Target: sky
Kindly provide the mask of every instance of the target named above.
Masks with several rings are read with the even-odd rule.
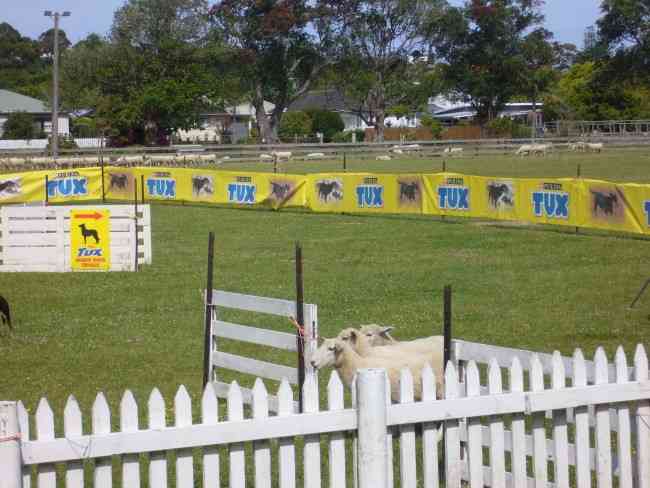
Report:
[[[43,16],[43,11],[48,10],[63,12],[68,9],[73,15],[61,20],[61,28],[65,30],[68,37],[73,43],[85,38],[89,33],[107,34],[113,19],[113,12],[120,6],[124,4],[124,0],[0,0],[0,22],[8,22],[23,35],[35,38],[53,25],[53,19]],[[546,15],[546,27],[555,34],[555,39],[561,42],[569,42],[581,47],[585,29],[596,22],[600,12],[599,7],[602,0],[547,0],[542,12]],[[458,5],[462,4],[464,0],[449,0],[451,4]]]

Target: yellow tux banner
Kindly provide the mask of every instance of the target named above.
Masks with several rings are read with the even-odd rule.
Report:
[[[110,210],[87,209],[81,210],[71,210],[70,215],[70,238],[71,266],[73,270],[90,271],[108,271],[111,265],[110,246],[111,236],[110,231]]]
[[[331,173],[327,174],[313,174],[306,177],[307,207],[316,212],[383,213],[400,214],[398,213],[422,213],[423,193],[422,175],[404,175],[356,173]]]
[[[453,173],[415,174],[329,173],[304,175],[219,171],[196,168],[125,168],[109,166],[105,168],[103,186],[106,198],[113,201],[133,201],[136,189],[139,198],[144,193],[145,201],[179,201],[242,206],[261,205],[277,209],[292,207],[308,208],[316,212],[377,213],[405,213],[522,221],[528,223],[573,226],[637,233],[650,234],[650,185],[614,183],[596,180],[565,178],[550,178],[538,179],[471,176]],[[68,171],[41,171],[0,175],[0,204],[40,202],[45,199],[47,178],[47,199],[52,203],[98,200],[102,197],[101,171],[98,167]]]
[[[305,206],[304,187],[304,177],[298,175],[240,172],[229,172],[200,169],[132,168],[107,167],[105,171],[105,185],[107,198],[114,200],[133,200],[137,185],[138,198],[141,198],[143,186],[145,200],[198,202],[218,204],[253,205],[261,204],[276,208]]]

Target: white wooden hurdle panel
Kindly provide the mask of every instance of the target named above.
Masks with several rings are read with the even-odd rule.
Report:
[[[138,240],[138,264],[151,264],[152,258],[151,233],[151,217],[149,205],[138,206],[137,225],[134,207],[129,205],[79,205],[77,206],[52,206],[48,207],[18,206],[5,206],[0,208],[0,272],[60,272],[71,271],[70,246],[70,210],[96,209],[110,211],[111,221],[111,271],[129,271],[134,269],[136,235]]]
[[[298,372],[297,368],[251,358],[222,351],[218,349],[218,338],[240,341],[290,351],[297,352],[296,335],[293,333],[281,332],[219,320],[215,309],[219,307],[286,317],[296,317],[296,302],[287,300],[255,296],[217,290],[213,290],[211,327],[209,351],[210,377],[218,397],[226,399],[230,385],[218,380],[217,368],[223,368],[261,378],[279,381],[286,379],[290,384],[298,385]],[[305,337],[304,350],[306,375],[313,372],[309,359],[317,347],[317,305],[304,303],[304,329]],[[243,401],[248,404],[253,401],[253,391],[246,388],[241,388]],[[269,410],[277,412],[279,404],[276,396],[270,395],[269,400]]]

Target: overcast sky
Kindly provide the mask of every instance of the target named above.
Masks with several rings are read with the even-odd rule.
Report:
[[[77,42],[93,32],[103,35],[107,33],[112,22],[114,10],[123,4],[125,0],[0,0],[0,22],[8,22],[24,35],[35,38],[52,26],[52,19],[43,16],[43,10],[71,11],[73,16],[62,19],[61,25],[72,42]],[[546,17],[546,27],[555,34],[555,38],[562,42],[571,42],[581,47],[585,28],[595,23],[599,15],[600,0],[547,0],[543,10]],[[464,0],[449,0],[452,4],[461,5]]]

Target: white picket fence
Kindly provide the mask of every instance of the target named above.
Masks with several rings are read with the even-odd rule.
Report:
[[[219,347],[219,339],[223,338],[297,353],[296,334],[224,321],[219,319],[220,308],[224,308],[290,318],[297,318],[296,301],[249,295],[218,290],[212,290],[213,308],[211,312],[209,355],[210,379],[213,383],[217,396],[221,398],[228,396],[229,384],[219,380],[219,369],[231,370],[261,378],[279,381],[286,378],[290,384],[298,384],[298,370],[295,365],[291,366],[266,361],[228,352]],[[305,303],[304,308],[304,351],[307,359],[317,347],[318,326],[316,305]],[[252,402],[252,390],[242,387],[242,393],[246,404]],[[280,407],[276,396],[270,396],[269,401],[270,409],[275,412]],[[314,372],[308,360],[305,360],[305,373]],[[289,320],[286,321],[287,327],[291,327]]]
[[[148,472],[148,487],[168,487],[168,463],[175,463],[176,488],[227,486],[242,488],[253,481],[255,487],[295,488],[301,479],[308,488],[358,486],[362,488],[393,487],[457,488],[466,483],[471,487],[592,487],[592,477],[598,487],[650,487],[650,387],[646,350],[638,345],[631,369],[622,348],[617,351],[614,363],[615,381],[609,382],[609,366],[603,349],[597,349],[593,363],[595,384],[587,385],[588,365],[578,349],[571,360],[572,386],[566,385],[566,366],[559,352],[551,356],[551,388],[545,387],[543,362],[534,354],[530,362],[530,388],[526,388],[524,370],[517,357],[508,365],[509,392],[504,392],[501,366],[496,359],[489,361],[487,393],[481,390],[478,365],[470,359],[464,368],[464,387],[458,380],[458,369],[451,362],[445,373],[445,400],[435,400],[435,381],[430,368],[422,373],[422,401],[414,402],[412,375],[402,371],[400,402],[392,404],[382,370],[359,370],[350,408],[345,406],[343,386],[334,372],[327,386],[327,410],[319,411],[319,395],[315,375],[308,376],[303,389],[305,411],[301,415],[294,412],[293,391],[285,378],[277,391],[279,406],[276,416],[269,413],[269,394],[259,378],[252,390],[252,411],[245,411],[241,388],[233,381],[227,393],[226,420],[220,420],[219,403],[213,386],[209,382],[200,400],[200,422],[193,423],[191,397],[182,385],[173,400],[174,421],[167,421],[165,400],[155,388],[147,400],[148,425],[139,425],[139,408],[131,392],[126,391],[119,406],[119,431],[111,431],[111,413],[103,393],[98,395],[91,411],[92,432],[84,433],[81,411],[75,397],[70,397],[63,413],[64,433],[55,433],[54,414],[46,399],[41,400],[32,420],[21,402],[0,402],[0,459],[2,488],[31,487],[34,466],[38,488],[55,488],[57,463],[63,466],[67,488],[83,488],[85,473],[92,473],[94,488],[108,488],[121,480],[121,487],[142,487],[141,472]],[[610,427],[610,410],[618,419],[618,431],[613,437]],[[444,443],[438,442],[437,427],[441,421],[445,427]],[[441,485],[438,468],[444,452],[444,481]],[[594,429],[590,430],[589,407],[595,408]],[[416,444],[416,424],[421,426],[421,447]],[[576,424],[567,424],[567,411],[572,410]],[[352,450],[346,440],[345,432],[353,433]],[[116,463],[122,474],[113,480],[113,467]],[[196,479],[195,466],[201,466],[202,479]],[[302,465],[296,463],[298,449],[302,449]],[[246,443],[252,443],[252,454],[246,453]],[[545,422],[546,412],[552,412],[551,422]],[[36,430],[30,437],[31,420]],[[195,459],[195,448],[203,449]],[[223,460],[228,473],[221,471]]]
[[[150,264],[152,259],[151,236],[151,216],[149,204],[138,206],[137,220],[134,207],[129,205],[113,205],[43,206],[38,207],[30,206],[9,205],[0,207],[0,272],[58,272],[71,271],[70,242],[70,210],[110,209],[111,225],[111,271],[130,271],[134,269],[136,247],[134,239],[138,239],[138,264]]]

